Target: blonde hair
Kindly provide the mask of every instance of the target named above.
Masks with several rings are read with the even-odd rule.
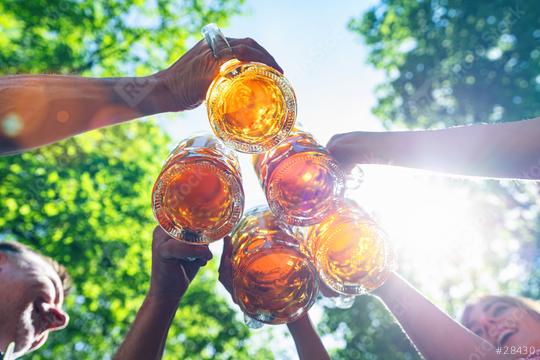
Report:
[[[540,302],[530,299],[522,297],[514,296],[487,295],[479,298],[475,301],[467,305],[464,310],[461,318],[461,322],[466,328],[470,320],[470,314],[473,308],[474,307],[482,304],[487,305],[497,302],[502,302],[512,307],[513,307],[525,310],[528,313],[540,323]]]

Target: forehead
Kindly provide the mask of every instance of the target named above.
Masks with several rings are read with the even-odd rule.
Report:
[[[494,308],[498,305],[505,305],[510,307],[514,307],[516,306],[501,299],[487,299],[485,300],[481,300],[474,304],[469,306],[467,311],[466,321],[467,325],[472,323],[474,320],[487,314]]]

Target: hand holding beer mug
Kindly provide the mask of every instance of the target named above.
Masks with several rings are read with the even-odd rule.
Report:
[[[300,226],[306,226],[318,223],[333,212],[341,201],[345,188],[345,176],[335,161],[324,147],[318,144],[311,134],[295,129],[287,139],[277,146],[266,153],[254,155],[253,164],[261,185],[265,192],[268,203],[274,215],[291,225]]]
[[[235,56],[226,38],[215,24],[209,24],[203,28],[202,32],[208,44],[217,60],[222,63],[219,74],[213,81],[208,90],[206,100],[209,120],[215,134],[227,145],[238,151],[248,153],[257,153],[267,151],[285,139],[293,127],[296,119],[296,99],[293,89],[288,81],[280,72],[269,66],[256,62],[241,62]]]
[[[322,222],[310,228],[307,235],[306,245],[322,281],[330,288],[336,292],[349,297],[368,293],[380,287],[395,268],[393,252],[388,242],[386,234],[374,220],[352,201],[345,201],[341,207]]]
[[[153,189],[152,200],[153,210],[156,218],[161,227],[171,236],[180,241],[192,243],[205,244],[218,240],[227,234],[237,224],[241,217],[244,205],[244,195],[239,165],[235,154],[224,146],[214,137],[210,135],[198,135],[189,138],[179,143],[169,156],[158,177]]]
[[[230,259],[232,271],[232,295],[246,316],[248,325],[253,326],[260,322],[268,324],[282,324],[291,322],[302,316],[315,302],[318,291],[318,280],[316,270],[301,248],[302,244],[295,235],[275,218],[266,206],[254,208],[247,212],[232,234]]]

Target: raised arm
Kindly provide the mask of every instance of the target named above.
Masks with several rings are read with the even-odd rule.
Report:
[[[166,112],[189,110],[196,107],[204,100],[208,87],[218,71],[219,67],[206,43],[201,41],[190,50],[168,69],[147,77],[134,78],[85,78],[74,76],[40,75],[29,75],[0,77],[0,155],[17,153],[51,143],[91,130],[120,123],[144,116]],[[241,60],[262,62],[282,71],[270,54],[252,39],[229,39],[234,53]]]
[[[540,118],[508,123],[466,126],[437,130],[393,132],[355,132],[333,136],[328,145],[328,149],[347,169],[356,164],[384,164],[430,170],[461,175],[500,178],[531,179],[540,180]]]
[[[306,315],[291,323],[287,324],[289,330],[294,340],[295,344],[300,360],[326,360],[330,358],[308,315]],[[231,260],[232,252],[231,237],[224,237],[223,250],[219,270],[219,280],[231,295],[234,302],[237,303],[233,295],[232,268],[232,264]]]
[[[289,331],[293,338],[300,360],[329,360],[330,358],[324,346],[311,321],[307,313],[305,316],[291,323],[287,324]]]
[[[207,246],[197,245],[187,245],[169,237],[159,226],[155,228],[152,249],[152,271],[150,287],[146,297],[129,332],[114,358],[116,360],[146,359],[151,360],[161,359],[164,349],[168,332],[181,299],[200,267],[205,265],[212,256]],[[191,263],[186,259],[192,257],[199,259]]]
[[[410,284],[394,272],[389,278],[384,285],[373,292],[388,308],[402,327],[404,331],[426,360],[443,360],[456,359],[473,360],[512,359],[503,355],[497,355],[495,348],[489,343],[462,326],[451,318],[447,314],[432,303]]]

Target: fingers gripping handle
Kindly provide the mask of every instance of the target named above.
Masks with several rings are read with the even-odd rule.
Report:
[[[217,26],[217,25],[212,23],[203,27],[202,32],[203,35],[215,58],[221,63],[223,63],[227,61],[235,58],[232,49],[229,44],[226,38]]]

